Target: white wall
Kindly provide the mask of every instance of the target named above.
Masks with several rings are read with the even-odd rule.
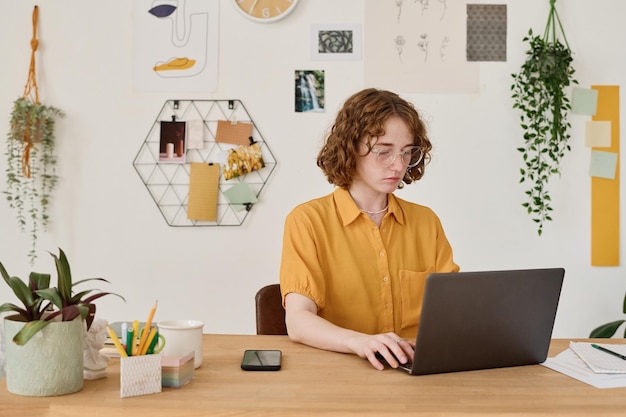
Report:
[[[22,94],[30,58],[31,14],[34,3],[40,5],[40,51],[38,55],[40,93],[43,101],[67,112],[57,129],[60,183],[54,198],[51,229],[41,240],[39,248],[54,251],[60,246],[68,253],[76,279],[102,275],[113,282],[106,288],[125,295],[127,304],[111,297],[99,303],[99,316],[111,320],[144,319],[155,300],[160,300],[155,320],[194,318],[204,320],[206,333],[255,333],[253,296],[258,287],[278,280],[283,219],[294,205],[332,191],[314,162],[322,136],[345,97],[364,87],[362,61],[311,61],[309,52],[310,24],[328,23],[363,23],[364,0],[302,0],[293,14],[283,21],[269,25],[251,23],[240,16],[229,0],[220,0],[220,71],[218,91],[197,94],[139,93],[132,86],[132,1],[41,0],[31,1],[0,0],[0,55],[3,59],[0,81],[0,137],[5,138],[12,101]],[[441,218],[463,270],[564,266],[567,272],[554,334],[558,337],[583,337],[598,324],[623,317],[620,310],[625,288],[624,267],[590,267],[590,180],[587,173],[590,150],[582,145],[585,116],[571,116],[572,150],[564,162],[562,178],[551,183],[555,214],[540,238],[521,206],[524,188],[518,184],[520,130],[510,96],[511,74],[520,68],[526,47],[521,40],[531,26],[537,34],[544,30],[549,2],[545,0],[500,1],[508,6],[508,62],[480,63],[480,92],[476,94],[406,95],[429,117],[435,157],[423,180],[398,192],[403,197],[433,207]],[[258,202],[241,227],[173,228],[167,225],[131,164],[164,100],[173,99],[241,99],[276,156],[278,166]],[[576,77],[582,86],[622,84],[626,75],[622,48],[626,30],[622,21],[626,6],[619,0],[594,1],[570,0],[557,3],[575,58]],[[0,259],[12,274],[26,276],[32,268],[27,263],[28,237],[17,230],[14,215],[3,198],[0,202]],[[326,112],[319,114],[294,113],[293,71],[297,69],[326,69]],[[51,258],[42,252],[34,270],[53,270]],[[13,300],[5,285],[0,285],[0,301]],[[5,184],[5,156],[0,159],[0,184]]]

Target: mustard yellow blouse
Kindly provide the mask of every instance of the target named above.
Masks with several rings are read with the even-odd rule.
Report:
[[[456,272],[460,267],[454,263],[452,250],[439,219],[431,209],[401,199],[392,194],[388,196],[389,208],[379,229],[356,205],[346,190],[338,188],[331,194],[297,206],[287,217],[285,223],[280,278],[283,301],[287,293],[296,292],[311,299],[318,305],[318,315],[339,326],[370,334],[393,331],[405,338],[415,338],[419,322],[426,276],[433,272]]]

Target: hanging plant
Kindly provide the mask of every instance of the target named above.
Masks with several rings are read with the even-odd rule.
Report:
[[[521,110],[520,124],[524,132],[524,146],[517,148],[522,154],[523,166],[520,170],[520,183],[526,182],[530,188],[526,192],[526,201],[522,204],[538,227],[537,234],[541,236],[544,223],[552,220],[551,214],[553,210],[548,185],[550,177],[560,173],[561,160],[571,148],[569,144],[570,135],[568,131],[571,126],[567,119],[568,112],[571,108],[569,99],[565,92],[566,87],[578,83],[573,77],[575,71],[572,65],[573,57],[555,6],[555,0],[550,0],[550,10],[546,27],[543,36],[534,36],[531,28],[523,41],[529,43],[526,59],[518,73],[512,75],[514,81],[511,87],[514,103],[512,108]],[[565,44],[561,43],[558,38],[559,34],[563,37]]]
[[[31,42],[32,53],[28,77],[23,96],[14,101],[10,119],[10,127],[7,137],[7,146],[5,154],[7,158],[5,194],[10,207],[16,210],[17,223],[23,232],[29,233],[32,245],[28,257],[32,265],[36,257],[37,240],[41,231],[45,231],[49,220],[48,208],[52,192],[58,180],[55,169],[56,162],[54,129],[56,117],[63,117],[62,111],[54,107],[40,104],[36,79],[35,53],[38,46],[36,31],[38,15],[38,6],[35,6],[33,13],[33,38]]]

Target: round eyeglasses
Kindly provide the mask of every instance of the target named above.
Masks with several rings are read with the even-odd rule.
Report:
[[[417,166],[422,160],[424,156],[423,148],[416,146],[404,148],[401,152],[395,153],[390,149],[378,147],[371,148],[371,153],[375,155],[377,162],[386,167],[388,167],[393,164],[399,155],[403,164],[410,168]]]

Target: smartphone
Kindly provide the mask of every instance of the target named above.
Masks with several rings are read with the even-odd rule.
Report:
[[[279,350],[246,350],[244,353],[241,365],[241,369],[248,371],[277,371],[281,369],[282,352]]]

